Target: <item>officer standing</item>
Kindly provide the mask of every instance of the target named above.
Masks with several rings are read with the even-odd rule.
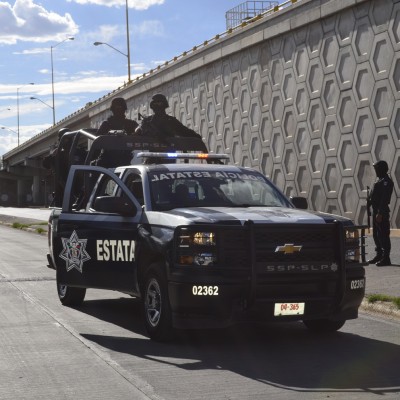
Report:
[[[190,137],[201,138],[201,136],[193,130],[185,126],[178,120],[174,117],[166,114],[166,110],[169,106],[167,99],[163,94],[156,94],[151,97],[150,108],[153,110],[154,114],[148,117],[143,118],[140,125],[136,130],[135,134],[146,136],[154,136],[163,139],[174,137]],[[207,153],[208,151],[204,143],[204,147],[201,151]]]
[[[367,261],[371,264],[374,263],[378,266],[387,266],[391,265],[390,254],[391,249],[390,232],[390,212],[389,205],[393,189],[393,181],[388,175],[388,165],[386,161],[380,160],[373,164],[377,178],[374,184],[367,200],[369,205],[372,207],[373,227],[373,237],[375,244],[376,256],[372,259]]]
[[[52,202],[50,206],[54,206],[58,207],[61,206],[64,192],[65,185],[69,169],[68,162],[69,150],[65,148],[66,144],[66,140],[61,147],[61,140],[64,134],[70,131],[68,128],[61,128],[58,133],[58,140],[54,147],[48,156],[44,158],[42,163],[43,167],[50,170],[52,175],[54,179],[54,187],[53,198]]]

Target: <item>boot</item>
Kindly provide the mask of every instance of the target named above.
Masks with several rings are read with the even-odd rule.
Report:
[[[366,261],[370,264],[374,264],[380,261],[382,258],[383,257],[382,254],[377,253],[375,257]]]
[[[389,257],[383,257],[380,261],[376,262],[376,266],[389,266],[391,265],[391,261]]]

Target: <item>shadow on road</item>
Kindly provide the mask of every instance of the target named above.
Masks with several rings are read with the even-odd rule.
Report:
[[[400,346],[343,332],[322,336],[312,334],[300,323],[276,323],[248,327],[241,326],[225,330],[191,331],[181,331],[173,342],[164,344],[141,338],[132,338],[86,334],[82,336],[111,351],[122,353],[187,370],[228,370],[247,378],[275,386],[301,392],[308,391],[341,391],[370,392],[378,394],[400,393],[400,376],[399,372]],[[139,300],[125,299],[87,301],[80,311],[117,325],[141,335],[146,335],[142,319]]]

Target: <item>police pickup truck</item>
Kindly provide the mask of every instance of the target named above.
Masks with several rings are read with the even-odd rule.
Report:
[[[229,156],[176,151],[178,147],[188,150],[189,146],[146,142],[141,138],[116,136],[111,141],[109,137],[91,137],[92,145],[84,164],[70,166],[61,207],[54,207],[49,222],[49,267],[55,269],[58,295],[62,305],[79,306],[84,300],[86,289],[93,288],[119,291],[141,299],[145,325],[150,338],[161,341],[170,339],[176,329],[219,328],[234,324],[270,321],[302,321],[307,328],[321,333],[339,330],[348,319],[355,319],[365,291],[365,254],[364,227],[355,226],[351,220],[340,216],[306,210],[306,199],[296,198],[288,199],[274,184],[256,170],[213,162],[214,158],[223,160]],[[92,149],[104,148],[103,138],[109,148],[168,150],[140,152],[141,163],[112,168],[90,165]],[[81,131],[73,135],[91,136]]]

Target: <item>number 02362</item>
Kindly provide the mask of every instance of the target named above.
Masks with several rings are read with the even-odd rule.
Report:
[[[219,294],[219,287],[217,286],[210,286],[198,285],[194,285],[192,288],[192,294],[195,296],[218,296]]]
[[[275,303],[274,311],[274,315],[276,316],[293,315],[304,315],[305,303]]]

